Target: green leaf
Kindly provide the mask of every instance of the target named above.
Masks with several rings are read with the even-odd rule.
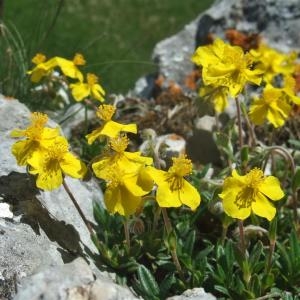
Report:
[[[188,235],[185,241],[184,248],[184,249],[188,256],[192,256],[193,251],[196,237],[196,231],[194,230],[192,230]]]
[[[257,274],[253,274],[251,280],[251,290],[253,294],[254,292],[255,297],[257,297],[261,295],[261,282]]]
[[[297,168],[295,174],[292,179],[292,188],[294,191],[298,189],[299,187],[300,189],[300,168]]]
[[[160,298],[165,299],[168,294],[169,291],[172,286],[176,281],[174,274],[169,274],[164,278],[159,287],[160,289]]]
[[[219,285],[215,285],[214,288],[216,290],[229,297],[230,297],[230,295],[227,289],[227,288],[224,287]]]
[[[156,299],[159,295],[159,287],[155,279],[149,270],[143,265],[139,265],[137,272],[138,278],[138,280],[140,284],[140,286],[146,295],[153,297],[152,299]]]
[[[256,264],[259,263],[260,258],[263,252],[263,245],[261,241],[258,241],[255,245],[252,251],[250,256],[249,261],[250,272],[252,273],[254,268],[255,268]]]

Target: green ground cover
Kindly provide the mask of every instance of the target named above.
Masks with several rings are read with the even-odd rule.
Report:
[[[143,75],[155,71],[155,66],[150,59],[153,48],[157,42],[177,32],[186,24],[192,20],[213,2],[209,0],[109,0],[74,0],[70,1],[50,0],[25,0],[21,1],[4,1],[3,21],[10,26],[14,24],[24,41],[24,45],[27,50],[27,58],[29,63],[31,57],[37,52],[44,52],[48,57],[56,55],[71,58],[75,52],[83,52],[88,62],[85,71],[91,71],[100,75],[104,86],[108,93],[124,92],[131,88],[136,79]]]

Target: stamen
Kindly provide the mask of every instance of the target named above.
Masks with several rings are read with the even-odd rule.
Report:
[[[76,53],[73,59],[73,63],[76,65],[85,65],[86,63],[86,62],[82,54],[78,53]]]
[[[126,149],[129,143],[129,141],[128,137],[124,134],[122,135],[120,135],[114,138],[111,138],[109,143],[111,148],[118,153],[123,153]]]
[[[87,75],[87,81],[88,85],[92,86],[98,82],[98,78],[95,74],[89,73]]]
[[[249,208],[251,205],[253,201],[254,203],[256,198],[258,191],[259,193],[259,186],[262,182],[264,179],[264,175],[262,171],[258,168],[253,168],[249,173],[244,176],[246,176],[245,180],[246,184],[238,194],[234,202],[238,207],[239,209],[244,208]]]
[[[101,105],[100,105],[96,113],[97,116],[102,120],[106,122],[111,120],[111,119],[115,112],[116,108],[112,105],[103,104]]]
[[[46,57],[45,55],[41,53],[37,53],[32,59],[32,63],[36,64],[37,65],[46,61]]]
[[[182,154],[178,157],[174,157],[172,158],[173,164],[168,171],[168,173],[173,173],[177,176],[179,176],[183,177],[188,175],[192,173],[192,164],[191,160],[186,158],[186,155],[182,155]]]

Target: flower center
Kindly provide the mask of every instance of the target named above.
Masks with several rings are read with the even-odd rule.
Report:
[[[58,143],[54,143],[46,150],[48,150],[47,157],[48,160],[53,160],[60,161],[68,151],[68,145],[66,141],[59,141]]]
[[[106,182],[108,187],[113,189],[118,187],[121,183],[122,185],[122,178],[124,174],[120,168],[115,164],[114,165],[107,167],[105,177]]]
[[[89,86],[92,86],[98,82],[98,78],[95,74],[89,73],[87,75],[87,82]]]
[[[113,105],[109,105],[103,104],[104,105],[100,105],[96,113],[98,117],[102,120],[106,122],[111,120],[111,119],[114,114],[116,109]]]
[[[192,164],[191,160],[187,159],[186,156],[181,154],[179,157],[174,157],[172,158],[173,164],[169,169],[167,173],[166,174],[166,180],[169,184],[171,190],[173,191],[182,189],[184,181],[183,177],[192,173]]]
[[[182,154],[178,157],[173,157],[172,159],[173,163],[172,167],[168,170],[168,173],[172,173],[177,176],[182,177],[191,174],[192,170],[192,164],[191,160],[186,158],[186,155],[182,155]]]
[[[73,59],[73,61],[74,65],[85,65],[86,62],[82,54],[76,53]]]
[[[41,53],[38,53],[33,57],[32,62],[33,63],[37,65],[46,61],[46,57],[45,55]]]
[[[45,114],[39,112],[35,112],[33,113],[32,113],[30,118],[31,120],[31,125],[26,129],[25,134],[29,139],[37,141],[40,140],[44,127],[48,120],[48,116]]]
[[[244,208],[248,208],[251,206],[252,202],[255,202],[255,199],[257,194],[259,190],[260,185],[264,179],[264,175],[262,171],[258,168],[255,168],[249,172],[246,176],[245,181],[246,181],[245,185],[242,189],[238,194],[234,202],[238,207],[239,209]]]
[[[129,143],[129,141],[128,137],[124,134],[122,135],[120,135],[114,138],[111,138],[109,143],[111,148],[118,153],[123,153],[126,149]]]

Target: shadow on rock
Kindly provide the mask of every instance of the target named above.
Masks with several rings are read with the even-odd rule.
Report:
[[[6,176],[0,177],[0,194],[4,202],[9,203],[14,216],[21,216],[20,222],[30,225],[36,234],[40,236],[40,230],[42,229],[51,241],[55,242],[63,249],[60,252],[64,261],[69,262],[77,256],[83,254],[80,245],[80,237],[77,231],[73,226],[62,221],[57,220],[54,216],[49,213],[46,207],[42,205],[37,196],[40,192],[35,186],[34,181],[26,174],[13,172]]]

